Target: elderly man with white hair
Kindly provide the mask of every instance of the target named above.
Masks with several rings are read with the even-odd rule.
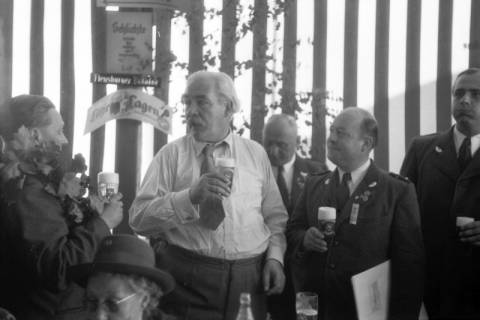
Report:
[[[286,247],[284,229],[288,216],[281,197],[266,153],[260,144],[233,134],[230,125],[234,113],[239,111],[239,103],[232,79],[226,74],[219,72],[199,71],[189,76],[186,90],[182,98],[185,108],[188,131],[187,135],[164,146],[152,161],[136,198],[130,210],[130,224],[135,231],[154,240],[161,267],[169,271],[176,278],[177,286],[173,293],[163,301],[163,309],[183,319],[234,319],[238,309],[240,292],[251,293],[253,311],[255,319],[264,319],[266,315],[266,295],[281,293],[284,285],[283,258]],[[214,165],[219,158],[233,158],[235,168],[232,177],[220,173]]]

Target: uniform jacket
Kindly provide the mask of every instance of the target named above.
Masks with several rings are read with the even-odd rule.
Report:
[[[335,192],[338,185],[338,172],[336,171],[314,176],[307,180],[305,188],[287,225],[287,233],[288,245],[292,247],[295,272],[294,284],[297,291],[316,291],[319,295],[319,319],[356,319],[356,312],[351,282],[352,276],[387,260],[391,259],[391,273],[392,277],[390,301],[390,319],[417,319],[422,298],[422,289],[424,256],[418,208],[414,187],[403,178],[391,175],[378,168],[372,163],[363,179],[341,211],[337,213],[335,229],[336,234],[329,245],[329,250],[324,253],[305,251],[303,247],[303,240],[306,230],[312,226],[318,226],[317,217],[318,207],[325,206],[336,207]],[[352,208],[358,205],[358,213],[355,223],[351,222]]]
[[[455,220],[456,216],[468,216],[480,220],[480,152],[476,152],[469,166],[461,174],[457,161],[457,156],[454,144],[452,127],[449,131],[415,138],[411,145],[402,166],[401,173],[406,176],[415,184],[421,213],[423,235],[425,243],[427,268],[426,297],[427,312],[432,316],[436,315],[450,317],[474,315],[474,318],[480,318],[480,256],[479,248],[460,243],[456,233]]]
[[[293,175],[292,188],[290,196],[290,204],[286,204],[286,206],[289,216],[291,216],[296,203],[303,189],[308,175],[314,173],[320,173],[328,171],[328,169],[326,165],[322,163],[308,159],[302,158],[297,155],[294,164],[294,171]]]
[[[14,203],[8,206],[1,202],[0,227],[1,240],[0,249],[0,292],[1,304],[12,312],[19,320],[28,319],[82,319],[81,311],[83,298],[83,290],[66,279],[66,268],[72,265],[91,261],[100,241],[111,232],[102,219],[96,216],[81,225],[68,226],[65,212],[57,198],[46,190],[46,184],[40,176],[27,175],[24,181],[23,187],[16,195]]]

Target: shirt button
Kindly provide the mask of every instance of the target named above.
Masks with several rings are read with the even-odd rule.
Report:
[[[330,263],[332,264],[329,264],[329,266],[331,269],[335,269],[335,267],[336,267],[334,263]]]

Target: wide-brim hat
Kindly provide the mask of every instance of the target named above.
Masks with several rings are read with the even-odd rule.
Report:
[[[158,284],[165,294],[173,290],[175,283],[174,279],[170,274],[155,267],[155,255],[153,249],[144,241],[133,235],[115,235],[107,237],[102,241],[98,250],[92,263],[86,263],[73,266],[68,269],[68,278],[74,281],[83,287],[85,287],[90,276],[97,272],[118,273],[128,275],[133,275],[142,276]]]

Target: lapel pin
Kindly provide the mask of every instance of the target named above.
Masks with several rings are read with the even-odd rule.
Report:
[[[377,184],[377,182],[375,181],[368,185],[369,188],[372,188],[376,186]]]
[[[437,147],[436,145],[435,150],[437,153],[441,153],[444,151],[438,146]]]

